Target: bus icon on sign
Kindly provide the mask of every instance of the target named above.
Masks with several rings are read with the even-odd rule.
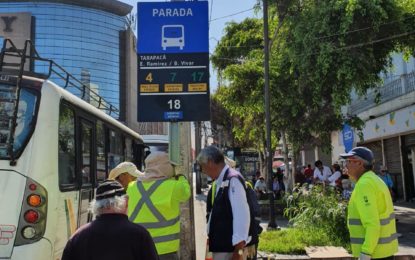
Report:
[[[168,47],[179,47],[182,51],[185,44],[184,31],[184,26],[182,25],[163,25],[162,28],[162,41],[161,45],[164,51]]]

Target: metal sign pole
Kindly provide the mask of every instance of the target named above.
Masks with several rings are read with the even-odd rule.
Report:
[[[267,0],[263,0],[263,12],[264,34],[264,77],[265,85],[264,83],[265,106],[266,134],[266,145],[267,143],[266,152],[266,156],[268,183],[269,191],[270,214],[269,219],[268,228],[273,229],[278,227],[275,220],[275,210],[274,199],[272,191],[273,190],[272,165],[271,139],[271,130],[270,113],[269,78],[269,43],[268,20],[268,5]]]

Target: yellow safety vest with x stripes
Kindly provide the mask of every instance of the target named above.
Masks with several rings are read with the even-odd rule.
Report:
[[[128,215],[131,222],[140,224],[147,229],[152,237],[159,255],[175,252],[179,250],[180,242],[180,203],[189,199],[190,195],[190,186],[187,180],[182,175],[178,180],[174,179],[163,179],[146,182],[136,181],[129,184],[127,191],[129,197],[128,210]]]
[[[348,225],[353,256],[357,257],[362,253],[369,255],[373,258],[382,258],[394,255],[398,250],[398,245],[394,210],[392,201],[389,190],[383,181],[372,171],[368,171],[361,176],[357,182],[349,202],[348,209]]]

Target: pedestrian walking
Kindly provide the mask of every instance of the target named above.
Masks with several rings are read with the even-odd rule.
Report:
[[[258,200],[263,200],[267,198],[267,186],[265,180],[266,179],[262,176],[260,176],[258,180],[256,182],[254,188],[256,192]]]
[[[127,190],[130,200],[128,210],[128,214],[130,221],[140,224],[148,229],[155,243],[160,260],[174,260],[179,259],[178,253],[180,246],[180,203],[187,201],[191,196],[190,186],[186,178],[182,175],[175,175],[174,165],[169,159],[168,154],[164,152],[152,152],[145,160],[145,170],[143,175],[138,177],[136,181],[130,183]]]
[[[388,188],[392,197],[392,199],[394,202],[396,198],[395,195],[396,195],[393,189],[394,185],[393,186],[393,181],[391,175],[390,175],[386,166],[381,166],[380,171],[379,177],[384,181]]]
[[[352,251],[354,257],[359,257],[359,260],[380,259],[393,259],[393,255],[398,251],[398,244],[395,217],[392,200],[388,189],[384,182],[372,171],[374,161],[374,157],[372,151],[365,147],[355,147],[348,153],[339,155],[346,160],[346,165],[349,176],[356,181],[356,184],[348,204],[348,225],[350,236]]]
[[[126,191],[127,188],[129,183],[136,180],[136,178],[143,174],[138,170],[134,163],[130,162],[123,162],[114,167],[110,172],[108,179],[117,181],[123,186]]]
[[[197,161],[201,167],[202,172],[215,180],[217,189],[211,193],[214,198],[211,213],[208,220],[208,226],[209,249],[212,253],[214,260],[239,260],[246,259],[248,254],[248,249],[244,247],[252,240],[249,235],[250,223],[250,211],[244,186],[240,181],[239,177],[243,179],[242,175],[234,169],[225,164],[224,155],[216,146],[208,146],[203,149],[197,157]]]
[[[79,228],[68,241],[63,252],[62,260],[112,260],[116,259],[129,260],[156,260],[158,258],[154,243],[149,233],[142,226],[131,223],[128,219],[127,214],[128,197],[123,187],[117,181],[107,180],[99,185],[96,192],[96,199],[92,201],[90,207],[97,219]]]

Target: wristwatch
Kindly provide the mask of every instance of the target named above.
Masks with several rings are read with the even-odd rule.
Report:
[[[243,249],[240,249],[237,251],[238,255],[242,256],[243,254]]]

